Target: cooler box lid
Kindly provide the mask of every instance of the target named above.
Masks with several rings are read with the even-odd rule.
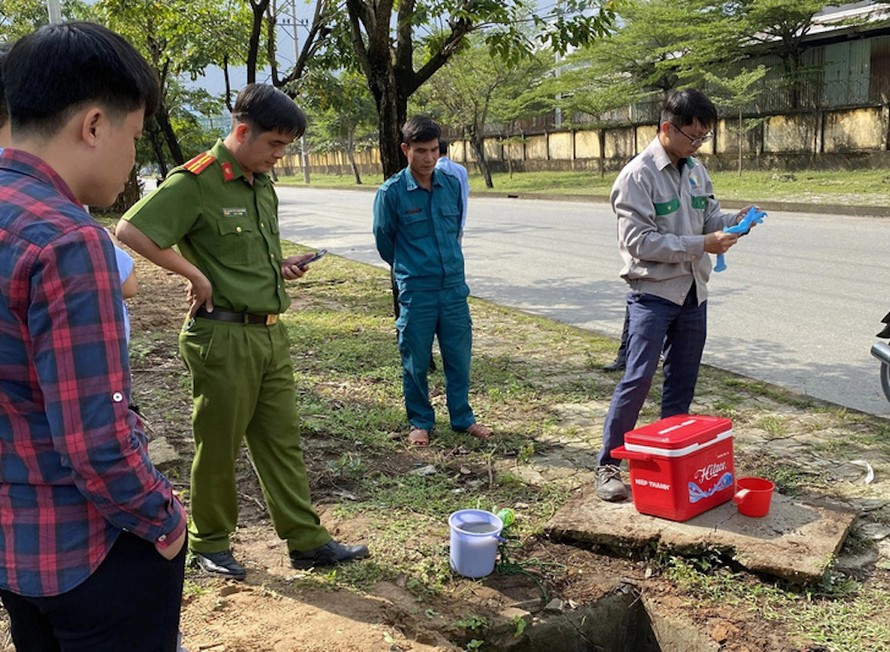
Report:
[[[629,450],[664,455],[672,457],[685,455],[700,448],[732,436],[732,421],[726,418],[694,415],[676,415],[625,433],[625,447]]]

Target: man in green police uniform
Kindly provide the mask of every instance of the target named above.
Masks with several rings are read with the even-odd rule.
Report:
[[[180,352],[192,376],[193,422],[196,451],[191,471],[189,545],[197,564],[206,571],[242,580],[247,572],[231,553],[229,538],[238,521],[235,463],[241,440],[245,440],[257,470],[274,528],[287,543],[293,568],[301,569],[338,563],[369,555],[365,545],[346,546],[332,540],[312,507],[301,445],[288,338],[278,316],[290,303],[283,281],[301,278],[311,253],[282,258],[279,236],[277,197],[268,173],[285,152],[285,147],[303,134],[307,123],[302,112],[287,95],[267,85],[253,84],[244,88],[236,99],[230,133],[208,152],[172,171],[162,186],[128,211],[116,227],[118,238],[154,263],[187,278],[190,310],[180,337]]]

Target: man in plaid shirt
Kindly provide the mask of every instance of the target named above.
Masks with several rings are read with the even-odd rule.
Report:
[[[183,509],[166,478],[149,462],[142,422],[128,408],[130,373],[123,324],[121,291],[113,246],[106,231],[83,210],[82,205],[109,206],[123,187],[135,161],[135,143],[158,100],[158,85],[148,65],[125,40],[104,28],[87,22],[47,26],[19,40],[1,61],[12,126],[12,143],[0,155],[0,360],[0,598],[10,615],[13,641],[19,651],[166,652],[176,651],[185,555],[185,521]]]

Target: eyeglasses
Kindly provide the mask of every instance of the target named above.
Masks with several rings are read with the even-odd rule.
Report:
[[[694,147],[699,147],[703,144],[712,140],[714,138],[713,133],[710,132],[698,138],[693,138],[687,134],[681,129],[677,126],[671,123],[671,126],[689,140],[690,144]]]

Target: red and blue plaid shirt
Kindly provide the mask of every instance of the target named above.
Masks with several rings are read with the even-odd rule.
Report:
[[[51,596],[69,591],[88,578],[100,564],[123,529],[162,547],[174,541],[185,529],[184,511],[167,480],[150,462],[141,421],[128,409],[130,370],[123,325],[121,292],[113,247],[105,230],[88,216],[64,181],[39,158],[9,148],[0,153],[0,587],[24,596]]]

